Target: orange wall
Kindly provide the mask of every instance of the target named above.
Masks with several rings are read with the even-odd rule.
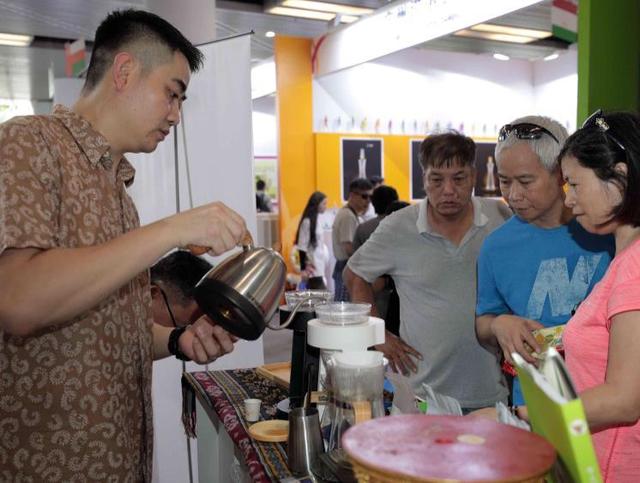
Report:
[[[280,229],[283,255],[288,262],[288,255],[294,239],[298,221],[309,196],[316,188],[316,174],[314,142],[312,128],[312,85],[311,40],[277,35],[274,43],[277,91],[276,104],[278,124],[279,164],[279,191]]]
[[[340,164],[340,146],[342,138],[350,138],[381,139],[383,143],[383,174],[386,184],[394,187],[398,192],[400,199],[410,201],[410,140],[424,138],[413,135],[384,135],[368,134],[364,135],[321,133],[316,133],[315,138],[315,150],[317,169],[317,189],[325,193],[329,200],[329,207],[337,207],[343,204],[340,198],[341,175]]]

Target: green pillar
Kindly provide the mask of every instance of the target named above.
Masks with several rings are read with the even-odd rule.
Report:
[[[618,109],[638,111],[640,107],[640,0],[579,0],[578,15],[578,126],[590,113],[599,108],[608,109]]]

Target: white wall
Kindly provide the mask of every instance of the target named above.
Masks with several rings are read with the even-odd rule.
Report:
[[[53,104],[61,104],[68,107],[72,107],[73,105],[79,97],[81,91],[84,84],[84,79],[74,78],[55,78],[53,84]]]
[[[253,100],[252,113],[253,140],[254,156],[277,156],[278,151],[277,144],[277,121],[275,111],[275,96],[268,95]]]
[[[577,51],[572,50],[561,53],[558,59],[547,61],[537,61],[533,63],[534,105],[534,113],[550,116],[566,126],[570,133],[574,131],[577,115],[577,92],[578,86],[577,63]]]
[[[476,136],[494,136],[497,128],[508,121],[525,114],[540,113],[551,115],[563,123],[576,117],[577,80],[575,52],[564,53],[556,61],[542,62],[513,59],[507,62],[496,60],[487,55],[408,49],[381,59],[315,79],[313,93],[314,111],[314,126],[317,131],[360,131],[362,119],[367,118],[367,132],[374,132],[376,119],[380,119],[380,133],[389,133],[388,124],[392,120],[392,133],[402,133],[402,120],[405,125],[405,133],[423,133],[426,121],[431,131],[438,123],[442,129],[449,127],[459,129],[462,123],[466,133]],[[324,121],[325,115],[329,119],[326,127]],[[352,129],[352,117],[355,121]]]
[[[190,207],[187,185],[187,174],[185,158],[185,144],[188,152],[194,206],[220,199],[244,217],[251,232],[256,234],[256,219],[253,180],[250,83],[249,78],[249,37],[245,36],[201,47],[206,57],[204,69],[193,76],[188,91],[189,100],[185,104],[183,110],[186,144],[182,135],[182,126],[178,126],[181,211]],[[180,385],[181,363],[173,358],[154,363],[153,391],[155,440],[154,463],[154,482],[179,483],[189,482],[187,452],[187,445],[181,420],[182,397]],[[142,224],[176,213],[176,186],[174,172],[174,137],[173,132],[153,154],[129,156],[136,168],[136,179],[130,191],[138,207]],[[245,367],[254,367],[263,364],[262,339],[250,342],[244,341],[237,344],[233,353],[223,357],[208,367],[214,369]],[[189,362],[187,371],[205,369]],[[192,455],[196,456],[195,444],[192,444]]]

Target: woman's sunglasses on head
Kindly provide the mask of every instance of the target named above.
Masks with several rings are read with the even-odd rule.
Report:
[[[622,151],[626,152],[626,149],[622,143],[610,132],[610,128],[603,115],[602,109],[598,109],[587,118],[582,125],[581,129],[596,129],[603,133],[617,145]]]

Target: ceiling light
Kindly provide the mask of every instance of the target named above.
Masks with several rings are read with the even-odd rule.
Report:
[[[510,60],[510,57],[507,55],[498,53],[494,53],[493,56],[494,59],[502,61],[506,61]]]
[[[474,31],[487,32],[510,35],[514,36],[529,37],[536,39],[541,39],[549,37],[553,34],[548,31],[539,30],[515,27],[482,23],[473,26],[469,28]]]
[[[358,18],[360,17],[349,15],[340,15],[340,22],[345,23],[352,23],[360,19]]]
[[[278,15],[283,15],[288,16],[327,21],[332,20],[335,16],[335,14],[327,12],[323,12],[299,9],[283,7],[273,7],[269,9],[268,8],[267,13]]]
[[[543,60],[545,61],[549,61],[557,59],[559,56],[559,54],[557,53],[553,53],[551,54],[546,56]]]
[[[503,42],[518,43],[522,44],[531,42],[537,39],[532,37],[518,36],[513,35],[485,32],[475,31],[468,29],[467,29],[456,32],[454,35],[458,36],[475,38],[479,38]]]
[[[276,37],[275,36],[275,32],[273,31],[269,31],[265,32],[265,37],[270,38]]]
[[[342,5],[318,1],[304,0],[285,0],[280,3],[284,7],[289,7],[296,8],[319,11],[336,13],[359,16],[368,14],[374,11],[373,9],[346,5]]]
[[[26,46],[30,45],[33,40],[33,37],[29,35],[24,35],[4,33],[0,33],[0,45],[17,46]]]

